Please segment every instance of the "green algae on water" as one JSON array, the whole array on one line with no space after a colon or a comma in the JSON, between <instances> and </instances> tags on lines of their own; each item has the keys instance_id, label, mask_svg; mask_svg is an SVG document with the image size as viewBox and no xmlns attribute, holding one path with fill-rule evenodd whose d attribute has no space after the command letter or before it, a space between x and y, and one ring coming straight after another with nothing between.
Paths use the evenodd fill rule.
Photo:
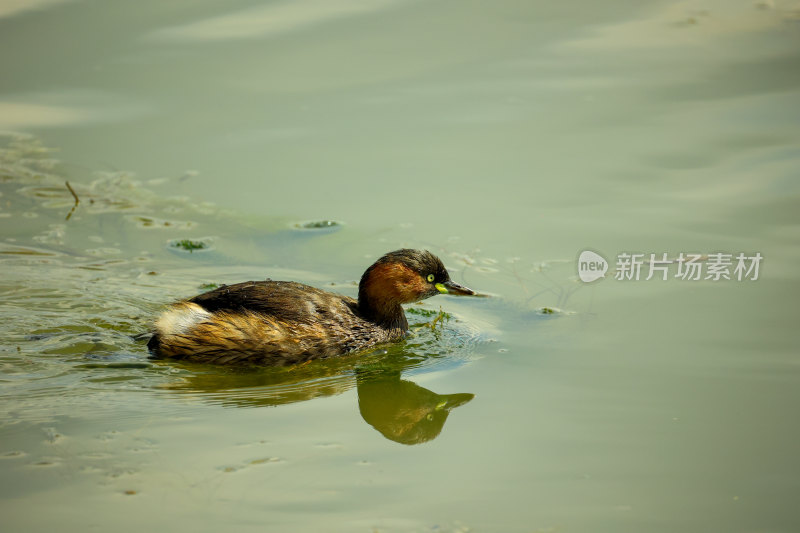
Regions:
<instances>
[{"instance_id":1,"label":"green algae on water","mask_svg":"<svg viewBox=\"0 0 800 533\"><path fill-rule=\"evenodd\" d=\"M411 315L415 315L427 318L434 318L429 322L414 324L413 327L417 329L423 327L429 328L434 331L437 325L443 327L444 323L452 318L451 314L444 311L440 308L438 311L434 310L415 308L410 308L406 311Z\"/></svg>"},{"instance_id":2,"label":"green algae on water","mask_svg":"<svg viewBox=\"0 0 800 533\"><path fill-rule=\"evenodd\" d=\"M202 241L195 241L187 239L170 241L170 247L175 248L182 249L190 252L191 253L195 250L202 250L207 248L208 244Z\"/></svg>"},{"instance_id":3,"label":"green algae on water","mask_svg":"<svg viewBox=\"0 0 800 533\"><path fill-rule=\"evenodd\" d=\"M413 307L406 310L409 314L428 318L432 317L436 317L440 315L444 315L444 318L448 319L452 318L452 314L442 311L444 310L437 310L418 308L413 308Z\"/></svg>"},{"instance_id":4,"label":"green algae on water","mask_svg":"<svg viewBox=\"0 0 800 533\"><path fill-rule=\"evenodd\" d=\"M337 229L341 227L342 223L337 221L331 220L316 220L314 221L298 222L292 226L297 229L322 230L333 230Z\"/></svg>"}]
</instances>

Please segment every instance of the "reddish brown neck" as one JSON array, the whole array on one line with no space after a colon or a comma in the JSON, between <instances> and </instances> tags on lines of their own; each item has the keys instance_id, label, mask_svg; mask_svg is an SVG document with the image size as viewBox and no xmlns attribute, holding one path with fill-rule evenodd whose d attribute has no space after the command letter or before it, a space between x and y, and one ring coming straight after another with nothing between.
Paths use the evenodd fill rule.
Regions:
<instances>
[{"instance_id":1,"label":"reddish brown neck","mask_svg":"<svg viewBox=\"0 0 800 533\"><path fill-rule=\"evenodd\" d=\"M420 276L407 266L401 263L378 263L369 268L360 281L358 305L360 312L368 319L388 329L399 329L406 332L408 325L401 304L415 301L424 289Z\"/></svg>"}]
</instances>

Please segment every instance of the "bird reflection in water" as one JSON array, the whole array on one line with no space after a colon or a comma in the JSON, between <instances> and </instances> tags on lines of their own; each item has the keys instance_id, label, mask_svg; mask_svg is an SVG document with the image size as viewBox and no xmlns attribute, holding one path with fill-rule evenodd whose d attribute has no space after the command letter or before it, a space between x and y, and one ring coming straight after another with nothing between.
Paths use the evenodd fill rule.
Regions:
<instances>
[{"instance_id":1,"label":"bird reflection in water","mask_svg":"<svg viewBox=\"0 0 800 533\"><path fill-rule=\"evenodd\" d=\"M199 394L206 401L233 407L251 407L276 406L341 394L356 385L360 415L365 421L389 440L408 445L419 444L435 439L440 433L451 411L473 399L474 395L468 393L438 394L402 377L403 370L419 366L419 356L408 357L396 352L388 355L385 351L365 356L342 357L289 368L225 368L187 363L181 366L189 372L179 381L169 384L164 388L180 393Z\"/></svg>"},{"instance_id":2,"label":"bird reflection in water","mask_svg":"<svg viewBox=\"0 0 800 533\"><path fill-rule=\"evenodd\" d=\"M440 395L413 382L401 379L401 373L388 371L383 373L357 378L357 385L359 408L362 418L386 438L399 443L410 445L423 443L434 439L439 435L451 410L473 400L474 394L462 393Z\"/></svg>"}]
</instances>

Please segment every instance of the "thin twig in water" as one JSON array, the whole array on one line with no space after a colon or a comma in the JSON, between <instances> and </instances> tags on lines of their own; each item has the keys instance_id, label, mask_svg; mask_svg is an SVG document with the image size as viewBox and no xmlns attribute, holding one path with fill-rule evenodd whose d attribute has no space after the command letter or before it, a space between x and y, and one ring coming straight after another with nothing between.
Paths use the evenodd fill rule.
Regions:
<instances>
[{"instance_id":1,"label":"thin twig in water","mask_svg":"<svg viewBox=\"0 0 800 533\"><path fill-rule=\"evenodd\" d=\"M522 288L525 294L525 295L529 295L530 293L521 277L517 271L515 261L512 265L511 270L512 268L512 274L516 279Z\"/></svg>"},{"instance_id":2,"label":"thin twig in water","mask_svg":"<svg viewBox=\"0 0 800 533\"><path fill-rule=\"evenodd\" d=\"M430 324L431 330L435 332L436 325L442 321L445 315L440 306L440 310L439 313L436 317Z\"/></svg>"},{"instance_id":3,"label":"thin twig in water","mask_svg":"<svg viewBox=\"0 0 800 533\"><path fill-rule=\"evenodd\" d=\"M79 198L72 187L71 186L67 180L66 183L65 181L66 186L74 198L75 202L72 208L66 217L65 220L69 220L75 210L78 206L80 201Z\"/></svg>"}]
</instances>

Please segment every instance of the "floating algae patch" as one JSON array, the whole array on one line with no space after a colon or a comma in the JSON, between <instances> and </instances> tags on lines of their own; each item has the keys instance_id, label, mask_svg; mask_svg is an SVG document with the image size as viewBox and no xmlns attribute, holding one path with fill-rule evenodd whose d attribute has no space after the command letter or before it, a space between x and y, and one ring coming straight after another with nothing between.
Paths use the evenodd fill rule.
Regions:
<instances>
[{"instance_id":1,"label":"floating algae patch","mask_svg":"<svg viewBox=\"0 0 800 533\"><path fill-rule=\"evenodd\" d=\"M152 217L141 215L131 215L126 217L127 220L134 223L139 227L145 229L182 229L180 230L190 229L196 225L190 221L169 220Z\"/></svg>"},{"instance_id":2,"label":"floating algae patch","mask_svg":"<svg viewBox=\"0 0 800 533\"><path fill-rule=\"evenodd\" d=\"M208 238L194 240L190 239L172 240L168 244L170 248L180 250L187 251L192 254L195 251L207 251L211 249L212 239Z\"/></svg>"},{"instance_id":3,"label":"floating algae patch","mask_svg":"<svg viewBox=\"0 0 800 533\"><path fill-rule=\"evenodd\" d=\"M445 322L453 318L451 314L444 311L440 308L438 311L434 310L415 308L409 308L407 311L409 315L422 317L431 319L431 321L412 324L412 328L416 331L421 327L427 327L434 331L437 325L443 326Z\"/></svg>"},{"instance_id":4,"label":"floating algae patch","mask_svg":"<svg viewBox=\"0 0 800 533\"><path fill-rule=\"evenodd\" d=\"M548 307L544 306L535 310L536 314L546 316L559 316L572 315L576 313L573 311L569 311L554 307Z\"/></svg>"},{"instance_id":5,"label":"floating algae patch","mask_svg":"<svg viewBox=\"0 0 800 533\"><path fill-rule=\"evenodd\" d=\"M409 308L405 310L409 314L427 318L436 317L442 315L448 319L452 318L452 315L448 313L441 310L437 310L418 308Z\"/></svg>"},{"instance_id":6,"label":"floating algae patch","mask_svg":"<svg viewBox=\"0 0 800 533\"><path fill-rule=\"evenodd\" d=\"M342 225L342 223L334 220L317 220L315 221L311 221L299 222L292 224L292 227L296 229L307 230L327 230L334 231L339 229Z\"/></svg>"}]
</instances>

